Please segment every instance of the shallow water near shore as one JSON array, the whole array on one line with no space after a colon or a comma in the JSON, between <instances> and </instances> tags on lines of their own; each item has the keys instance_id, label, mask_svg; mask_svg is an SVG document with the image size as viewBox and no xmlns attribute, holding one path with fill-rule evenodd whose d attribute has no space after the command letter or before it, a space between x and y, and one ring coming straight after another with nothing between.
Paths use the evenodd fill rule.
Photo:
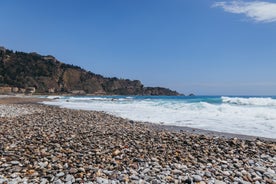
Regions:
<instances>
[{"instance_id":1,"label":"shallow water near shore","mask_svg":"<svg viewBox=\"0 0 276 184\"><path fill-rule=\"evenodd\" d=\"M103 111L113 115L137 121L142 121L156 123L160 123L166 125L171 125L182 126L207 130L238 134L264 137L271 138L276 138L276 97L234 97L212 96L198 96L194 97L174 96L170 97L166 96L49 96L48 98L54 99L52 101L42 102L45 104L58 106L67 108L88 110Z\"/></svg>"}]
</instances>

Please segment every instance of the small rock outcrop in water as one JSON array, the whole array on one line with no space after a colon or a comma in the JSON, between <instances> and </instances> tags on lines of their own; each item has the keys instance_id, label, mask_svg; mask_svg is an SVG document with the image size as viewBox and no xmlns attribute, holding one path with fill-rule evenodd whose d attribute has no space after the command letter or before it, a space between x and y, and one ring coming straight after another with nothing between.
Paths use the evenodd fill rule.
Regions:
<instances>
[{"instance_id":1,"label":"small rock outcrop in water","mask_svg":"<svg viewBox=\"0 0 276 184\"><path fill-rule=\"evenodd\" d=\"M138 80L133 80L113 78L107 78L83 69L77 66L66 64L59 61L54 56L43 56L33 52L32 53L16 52L0 47L0 87L10 87L11 89L15 87L19 89L25 89L29 87L35 87L37 93L72 93L102 95L181 95L177 92L166 88L156 87L144 87L142 83Z\"/></svg>"}]
</instances>

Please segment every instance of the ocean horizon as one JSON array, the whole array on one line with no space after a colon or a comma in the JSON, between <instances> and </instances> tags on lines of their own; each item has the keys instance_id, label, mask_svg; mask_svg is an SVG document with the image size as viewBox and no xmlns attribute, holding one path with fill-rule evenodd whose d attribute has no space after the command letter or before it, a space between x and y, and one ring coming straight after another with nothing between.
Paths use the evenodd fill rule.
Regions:
<instances>
[{"instance_id":1,"label":"ocean horizon","mask_svg":"<svg viewBox=\"0 0 276 184\"><path fill-rule=\"evenodd\" d=\"M195 128L206 130L237 134L270 138L276 138L276 96L43 96L53 100L44 102L42 103L49 105L53 105L66 108L75 109L99 111L102 111L112 115L136 121L140 121L168 125Z\"/></svg>"}]
</instances>

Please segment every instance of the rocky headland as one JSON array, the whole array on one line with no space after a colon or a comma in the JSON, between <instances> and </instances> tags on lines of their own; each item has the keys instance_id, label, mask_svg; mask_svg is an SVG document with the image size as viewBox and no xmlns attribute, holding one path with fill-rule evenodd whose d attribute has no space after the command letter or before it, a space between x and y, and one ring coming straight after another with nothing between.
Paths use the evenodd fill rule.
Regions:
<instances>
[{"instance_id":1,"label":"rocky headland","mask_svg":"<svg viewBox=\"0 0 276 184\"><path fill-rule=\"evenodd\" d=\"M120 79L115 77L111 78L100 75L83 69L77 66L66 64L57 60L55 57L49 55L47 56L43 56L35 52L29 53L14 51L0 47L0 94L19 93L34 94L32 93L43 94L61 94L82 95L90 94L95 95L164 95L175 96L182 95L177 92L164 87L146 87L138 80Z\"/></svg>"},{"instance_id":2,"label":"rocky headland","mask_svg":"<svg viewBox=\"0 0 276 184\"><path fill-rule=\"evenodd\" d=\"M65 183L98 183L102 184L115 183L196 183L204 184L211 183L219 184L230 183L253 183L258 184L267 183L276 184L276 141L272 140L228 138L168 130L149 123L136 122L116 117L100 112L64 109L56 107L34 104L0 104L0 183L54 183L58 184Z\"/></svg>"}]
</instances>

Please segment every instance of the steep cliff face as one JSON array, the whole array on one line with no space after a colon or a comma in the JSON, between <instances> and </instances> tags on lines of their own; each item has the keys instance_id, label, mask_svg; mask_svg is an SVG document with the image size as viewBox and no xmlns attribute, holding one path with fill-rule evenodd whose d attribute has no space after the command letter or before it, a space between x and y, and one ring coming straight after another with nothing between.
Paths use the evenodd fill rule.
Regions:
<instances>
[{"instance_id":1,"label":"steep cliff face","mask_svg":"<svg viewBox=\"0 0 276 184\"><path fill-rule=\"evenodd\" d=\"M88 94L118 95L180 95L175 91L164 88L144 87L139 80L133 80L113 78L107 78L82 69L80 67L63 63L57 60L52 56L42 56L36 53L13 52L2 47L0 49L0 86L6 86L22 88L32 87L36 87L36 92L41 93L55 92L56 93L69 93L73 91L82 91Z\"/></svg>"},{"instance_id":2,"label":"steep cliff face","mask_svg":"<svg viewBox=\"0 0 276 184\"><path fill-rule=\"evenodd\" d=\"M106 83L103 83L103 87L106 92L110 94L125 95L142 95L143 91L143 86L140 81L136 80L133 81L126 79L127 80L114 78L109 78L109 79L104 82Z\"/></svg>"},{"instance_id":3,"label":"steep cliff face","mask_svg":"<svg viewBox=\"0 0 276 184\"><path fill-rule=\"evenodd\" d=\"M142 90L144 90L143 95L162 95L167 96L165 95L170 96L178 96L179 94L175 91L169 90L171 89L156 87L147 87Z\"/></svg>"}]
</instances>

